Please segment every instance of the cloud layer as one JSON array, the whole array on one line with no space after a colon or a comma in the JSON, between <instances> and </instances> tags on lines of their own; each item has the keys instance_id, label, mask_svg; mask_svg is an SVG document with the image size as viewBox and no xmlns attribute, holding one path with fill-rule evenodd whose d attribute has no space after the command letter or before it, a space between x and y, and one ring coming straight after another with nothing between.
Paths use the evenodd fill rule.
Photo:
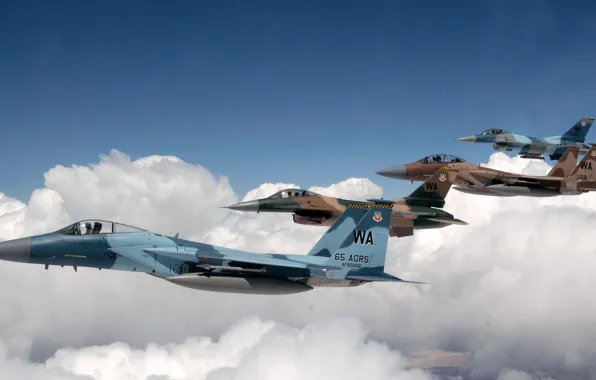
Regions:
<instances>
[{"instance_id":1,"label":"cloud layer","mask_svg":"<svg viewBox=\"0 0 596 380\"><path fill-rule=\"evenodd\" d=\"M378 357L379 378L425 378L426 374L404 373L398 355L434 348L471 351L475 378L524 378L524 371L545 370L596 375L596 311L591 290L596 288L596 259L591 236L596 227L596 194L550 198L502 198L478 196L451 191L445 208L471 225L416 232L413 237L390 240L386 271L399 277L430 282L428 286L373 284L347 289L321 289L297 295L276 297L208 293L182 288L143 274L66 268L55 268L2 262L0 266L0 339L3 343L0 370L42 371L38 378L75 378L86 373L94 378L135 379L151 375L184 378L183 372L160 373L143 366L149 356L181 371L213 360L187 354L203 344L196 336L217 338L220 334L247 334L248 343L256 330L270 326L284 337L256 343L232 364L199 372L210 379L245 379L276 374L259 367L266 345L269 355L279 354L279 372L298 367L296 360L316 360L300 350L302 331L317 331L324 339L313 338L322 356L346 347L345 355L356 355L344 364L350 373L358 373L357 356ZM55 230L75 220L93 217L115 220L160 232L260 252L306 253L326 229L294 224L290 215L237 213L217 207L260 197L297 184L265 184L241 197L235 194L226 177L215 177L205 168L170 157L149 157L134 161L116 150L90 166L56 167L45 173L45 187L34 191L27 205L0 195L0 240ZM395 197L403 194L383 194L381 188L369 180L352 178L326 188L317 187L310 190L346 198ZM485 165L515 172L546 174L548 165L495 153ZM314 373L295 371L300 377L333 378L335 372L313 364ZM364 331L387 346L366 347ZM146 376L128 377L132 365ZM136 351L129 346L146 348L148 344L161 345ZM126 357L122 365L108 363ZM353 341L342 343L342 333ZM100 367L114 372L92 372ZM275 348L281 341L288 351ZM35 366L30 360L47 362ZM181 365L184 354L189 362Z\"/></svg>"}]
</instances>

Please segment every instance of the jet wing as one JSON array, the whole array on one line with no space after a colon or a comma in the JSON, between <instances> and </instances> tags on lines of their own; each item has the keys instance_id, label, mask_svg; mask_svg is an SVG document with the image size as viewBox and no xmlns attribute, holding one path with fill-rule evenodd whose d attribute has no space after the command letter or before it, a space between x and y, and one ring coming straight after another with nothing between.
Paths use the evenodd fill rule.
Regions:
<instances>
[{"instance_id":1,"label":"jet wing","mask_svg":"<svg viewBox=\"0 0 596 380\"><path fill-rule=\"evenodd\" d=\"M486 172L480 171L466 171L460 170L457 177L462 180L466 182L470 185L478 187L485 187L488 183L490 179ZM481 181L484 180L484 182Z\"/></svg>"},{"instance_id":2,"label":"jet wing","mask_svg":"<svg viewBox=\"0 0 596 380\"><path fill-rule=\"evenodd\" d=\"M517 142L517 141L511 134L507 133L502 133L504 134L497 135L495 138L495 143L500 145L501 144L505 144Z\"/></svg>"},{"instance_id":3,"label":"jet wing","mask_svg":"<svg viewBox=\"0 0 596 380\"><path fill-rule=\"evenodd\" d=\"M565 179L561 177L533 176L523 175L499 175L495 179L509 185L516 186L536 185L544 187L552 187L559 188Z\"/></svg>"},{"instance_id":4,"label":"jet wing","mask_svg":"<svg viewBox=\"0 0 596 380\"><path fill-rule=\"evenodd\" d=\"M564 178L558 177L538 176L534 176L519 174L512 174L500 172L494 173L477 170L472 171L458 173L458 176L472 185L480 187L485 187L491 184L495 184L494 182L501 183L512 186L539 186L547 188L559 188L561 185Z\"/></svg>"},{"instance_id":5,"label":"jet wing","mask_svg":"<svg viewBox=\"0 0 596 380\"><path fill-rule=\"evenodd\" d=\"M175 275L168 266L161 263L160 257L167 257L178 262L187 262L196 260L196 253L200 251L198 248L179 247L169 247L144 249L137 247L127 247L109 248L108 252L114 255L122 257L128 260L134 264L136 268L145 269L148 273L166 277ZM224 254L215 256L206 252L200 256L216 262L199 266L207 271L218 270L223 270L239 272L265 272L267 267L300 269L305 270L305 264L277 258L262 254L249 255L245 258L238 256L231 260ZM219 260L222 264L216 264Z\"/></svg>"},{"instance_id":6,"label":"jet wing","mask_svg":"<svg viewBox=\"0 0 596 380\"><path fill-rule=\"evenodd\" d=\"M108 248L107 251L113 255L120 256L130 261L139 267L141 267L150 270L155 270L156 273L168 273L169 269L165 266L157 262L154 257L142 251L137 247L120 247L116 248Z\"/></svg>"},{"instance_id":7,"label":"jet wing","mask_svg":"<svg viewBox=\"0 0 596 380\"><path fill-rule=\"evenodd\" d=\"M202 258L221 261L229 261L240 264L268 266L274 266L288 268L304 268L305 264L275 257L267 254L252 254L248 253L244 254L239 253L235 253L233 259L225 255L225 252L220 253L204 251L191 247L166 247L162 248L152 248L144 249L144 252L151 253L160 256L164 256L179 260L188 260L195 257L196 253ZM178 248L182 248L184 250L176 249Z\"/></svg>"}]
</instances>

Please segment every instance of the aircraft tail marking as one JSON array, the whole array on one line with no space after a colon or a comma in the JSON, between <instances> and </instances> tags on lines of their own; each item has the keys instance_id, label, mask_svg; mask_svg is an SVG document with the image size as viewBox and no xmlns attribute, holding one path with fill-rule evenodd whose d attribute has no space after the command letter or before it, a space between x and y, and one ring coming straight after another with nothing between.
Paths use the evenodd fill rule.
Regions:
<instances>
[{"instance_id":1,"label":"aircraft tail marking","mask_svg":"<svg viewBox=\"0 0 596 380\"><path fill-rule=\"evenodd\" d=\"M406 199L409 204L414 204L422 206L435 207L443 208L444 204L444 200L456 178L459 170L442 166L441 168L409 195Z\"/></svg>"},{"instance_id":2,"label":"aircraft tail marking","mask_svg":"<svg viewBox=\"0 0 596 380\"><path fill-rule=\"evenodd\" d=\"M568 130L563 134L561 136L562 140L568 141L579 142L583 143L588 132L591 126L594 121L594 117L583 117Z\"/></svg>"},{"instance_id":3,"label":"aircraft tail marking","mask_svg":"<svg viewBox=\"0 0 596 380\"><path fill-rule=\"evenodd\" d=\"M346 235L351 232L366 213L369 207L369 204L363 204L349 203L345 210L329 228L326 232L313 247L308 254L309 255L330 257L331 253L328 247L338 246L342 243Z\"/></svg>"},{"instance_id":4,"label":"aircraft tail marking","mask_svg":"<svg viewBox=\"0 0 596 380\"><path fill-rule=\"evenodd\" d=\"M392 210L394 202L389 200L370 199L367 212L363 210L361 205L355 205L349 204L345 211L335 224L330 228L317 244L319 251L311 254L329 257L327 264L334 267L339 267L354 271L364 269L368 271L373 270L380 273L384 269ZM333 228L340 223L346 224L346 220L358 220L355 226L348 231L340 226Z\"/></svg>"},{"instance_id":5,"label":"aircraft tail marking","mask_svg":"<svg viewBox=\"0 0 596 380\"><path fill-rule=\"evenodd\" d=\"M547 175L547 176L552 177L560 177L565 178L569 176L577 165L577 161L579 154L579 149L576 147L569 147L563 155L557 162Z\"/></svg>"},{"instance_id":6,"label":"aircraft tail marking","mask_svg":"<svg viewBox=\"0 0 596 380\"><path fill-rule=\"evenodd\" d=\"M596 176L594 174L594 169L596 169L596 145L592 145L592 146L577 165L573 171L570 175L574 180L578 180L591 181L596 180Z\"/></svg>"}]
</instances>

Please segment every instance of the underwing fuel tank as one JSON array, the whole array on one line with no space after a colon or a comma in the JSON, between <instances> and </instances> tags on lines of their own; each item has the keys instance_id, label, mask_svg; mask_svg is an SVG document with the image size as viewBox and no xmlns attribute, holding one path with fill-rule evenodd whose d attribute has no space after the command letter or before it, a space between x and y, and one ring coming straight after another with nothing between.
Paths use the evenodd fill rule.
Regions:
<instances>
[{"instance_id":1,"label":"underwing fuel tank","mask_svg":"<svg viewBox=\"0 0 596 380\"><path fill-rule=\"evenodd\" d=\"M495 193L499 195L502 194L506 196L516 196L539 197L548 197L557 196L561 194L559 191L551 189L521 186L494 185L486 187L488 190Z\"/></svg>"},{"instance_id":2,"label":"underwing fuel tank","mask_svg":"<svg viewBox=\"0 0 596 380\"><path fill-rule=\"evenodd\" d=\"M228 293L255 294L267 295L290 294L305 292L314 289L303 283L277 278L253 276L255 277L239 277L215 275L209 275L185 274L166 278L166 280L177 285L199 290Z\"/></svg>"}]
</instances>

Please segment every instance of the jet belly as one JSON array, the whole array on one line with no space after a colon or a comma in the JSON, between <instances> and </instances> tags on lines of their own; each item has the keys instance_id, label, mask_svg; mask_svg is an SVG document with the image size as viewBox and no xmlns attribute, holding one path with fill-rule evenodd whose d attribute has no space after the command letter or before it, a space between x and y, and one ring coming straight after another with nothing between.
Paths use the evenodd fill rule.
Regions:
<instances>
[{"instance_id":1,"label":"jet belly","mask_svg":"<svg viewBox=\"0 0 596 380\"><path fill-rule=\"evenodd\" d=\"M421 219L417 219L414 223L414 229L420 230L425 229L432 229L445 227L450 225L448 224L442 223L437 221L425 219L426 218L419 218Z\"/></svg>"},{"instance_id":2,"label":"jet belly","mask_svg":"<svg viewBox=\"0 0 596 380\"><path fill-rule=\"evenodd\" d=\"M517 196L540 197L548 197L557 196L561 194L558 190L543 188L539 187L523 186L494 185L493 185L487 187L488 190L497 194L502 194L506 196Z\"/></svg>"},{"instance_id":3,"label":"jet belly","mask_svg":"<svg viewBox=\"0 0 596 380\"><path fill-rule=\"evenodd\" d=\"M536 143L528 144L516 142L508 142L504 143L498 143L494 144L494 149L504 151L517 152L528 155L543 155L546 151L546 145L542 143Z\"/></svg>"},{"instance_id":4,"label":"jet belly","mask_svg":"<svg viewBox=\"0 0 596 380\"><path fill-rule=\"evenodd\" d=\"M177 285L199 290L228 293L253 294L269 295L290 294L305 292L313 289L312 287L300 282L275 277L253 276L246 276L240 277L224 275L210 274L185 274L166 278L166 280Z\"/></svg>"},{"instance_id":5,"label":"jet belly","mask_svg":"<svg viewBox=\"0 0 596 380\"><path fill-rule=\"evenodd\" d=\"M469 194L477 195L496 196L503 196L501 197L510 196L516 196L515 194L494 192L488 189L488 187L484 187L480 188L481 187L467 186L453 186L454 189L461 192Z\"/></svg>"}]
</instances>

